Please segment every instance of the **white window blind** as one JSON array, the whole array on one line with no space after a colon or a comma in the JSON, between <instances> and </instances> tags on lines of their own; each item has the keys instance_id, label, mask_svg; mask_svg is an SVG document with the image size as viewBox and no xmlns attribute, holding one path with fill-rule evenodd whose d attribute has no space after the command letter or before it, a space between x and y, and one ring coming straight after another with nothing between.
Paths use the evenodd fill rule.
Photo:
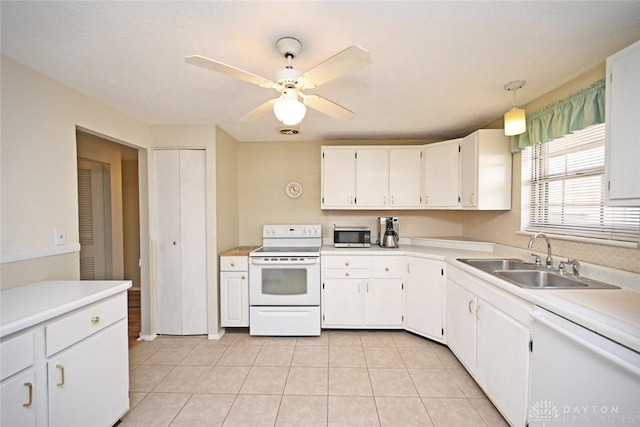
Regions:
<instances>
[{"instance_id":1,"label":"white window blind","mask_svg":"<svg viewBox=\"0 0 640 427\"><path fill-rule=\"evenodd\" d=\"M609 207L604 205L604 153L605 124L598 124L548 142L527 147L522 154L522 226L525 231L538 232L632 242L640 242L640 208L624 207Z\"/></svg>"}]
</instances>

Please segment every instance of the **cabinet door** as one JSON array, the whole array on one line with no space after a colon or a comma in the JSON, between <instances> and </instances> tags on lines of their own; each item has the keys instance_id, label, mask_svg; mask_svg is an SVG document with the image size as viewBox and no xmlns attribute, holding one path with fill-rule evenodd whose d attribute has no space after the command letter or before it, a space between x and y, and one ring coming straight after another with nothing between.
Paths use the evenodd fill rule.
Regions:
<instances>
[{"instance_id":1,"label":"cabinet door","mask_svg":"<svg viewBox=\"0 0 640 427\"><path fill-rule=\"evenodd\" d=\"M356 153L355 149L325 149L322 154L322 208L347 207L353 207L355 202L356 186Z\"/></svg>"},{"instance_id":2,"label":"cabinet door","mask_svg":"<svg viewBox=\"0 0 640 427\"><path fill-rule=\"evenodd\" d=\"M407 257L407 262L405 286L405 328L421 335L441 341L443 336L444 269L444 263L437 261L429 260L413 257Z\"/></svg>"},{"instance_id":3,"label":"cabinet door","mask_svg":"<svg viewBox=\"0 0 640 427\"><path fill-rule=\"evenodd\" d=\"M127 328L126 318L111 326L89 337L51 359L47 362L49 401L49 427L66 426L112 426L129 409L129 378Z\"/></svg>"},{"instance_id":4,"label":"cabinet door","mask_svg":"<svg viewBox=\"0 0 640 427\"><path fill-rule=\"evenodd\" d=\"M385 207L389 205L388 197L389 191L389 172L388 149L384 148L368 148L364 149L358 149L357 154L356 183L357 207Z\"/></svg>"},{"instance_id":5,"label":"cabinet door","mask_svg":"<svg viewBox=\"0 0 640 427\"><path fill-rule=\"evenodd\" d=\"M365 326L402 327L403 321L403 284L401 279L371 279L365 284L364 301L364 322Z\"/></svg>"},{"instance_id":6,"label":"cabinet door","mask_svg":"<svg viewBox=\"0 0 640 427\"><path fill-rule=\"evenodd\" d=\"M475 371L476 337L476 321L475 312L477 304L477 300L476 296L459 285L455 282L447 280L446 305L446 316L447 344L454 353L472 375Z\"/></svg>"},{"instance_id":7,"label":"cabinet door","mask_svg":"<svg viewBox=\"0 0 640 427\"><path fill-rule=\"evenodd\" d=\"M178 335L203 334L207 332L206 264L205 201L205 157L204 150L156 150L154 157L157 225L156 223L157 271L157 333Z\"/></svg>"},{"instance_id":8,"label":"cabinet door","mask_svg":"<svg viewBox=\"0 0 640 427\"><path fill-rule=\"evenodd\" d=\"M459 207L460 200L459 169L460 143L461 139L457 139L450 141L427 145L424 149L424 206L428 208L455 208Z\"/></svg>"},{"instance_id":9,"label":"cabinet door","mask_svg":"<svg viewBox=\"0 0 640 427\"><path fill-rule=\"evenodd\" d=\"M389 192L390 194L389 207L419 207L421 203L421 158L422 151L419 147L414 149L390 149L389 154Z\"/></svg>"},{"instance_id":10,"label":"cabinet door","mask_svg":"<svg viewBox=\"0 0 640 427\"><path fill-rule=\"evenodd\" d=\"M477 339L476 376L478 383L482 385L483 389L512 425L525 425L527 416L527 410L529 383L529 368L530 354L529 349L530 331L521 324L486 302L479 300L477 310Z\"/></svg>"},{"instance_id":11,"label":"cabinet door","mask_svg":"<svg viewBox=\"0 0 640 427\"><path fill-rule=\"evenodd\" d=\"M640 81L640 41L607 59L606 102L605 114L606 118L606 137L605 172L607 181L606 198L606 204L620 206L640 206L640 176L637 172L638 159L640 159L640 144L638 144L638 135L640 135L640 123L638 119L640 115Z\"/></svg>"},{"instance_id":12,"label":"cabinet door","mask_svg":"<svg viewBox=\"0 0 640 427\"><path fill-rule=\"evenodd\" d=\"M322 302L323 320L323 326L358 326L362 325L362 295L363 281L355 279L325 279L323 286L323 298Z\"/></svg>"},{"instance_id":13,"label":"cabinet door","mask_svg":"<svg viewBox=\"0 0 640 427\"><path fill-rule=\"evenodd\" d=\"M249 301L247 272L220 272L220 295L221 317L221 326L226 327L244 327L249 326Z\"/></svg>"},{"instance_id":14,"label":"cabinet door","mask_svg":"<svg viewBox=\"0 0 640 427\"><path fill-rule=\"evenodd\" d=\"M34 400L35 392L35 377L33 368L11 379L4 382L0 388L0 425L7 426L23 427L36 425L35 408L36 404Z\"/></svg>"},{"instance_id":15,"label":"cabinet door","mask_svg":"<svg viewBox=\"0 0 640 427\"><path fill-rule=\"evenodd\" d=\"M478 143L479 135L475 133L464 138L461 143L460 167L461 181L461 203L462 207L471 208L477 207L477 189L478 185L477 181L478 171L477 165L478 151Z\"/></svg>"}]
</instances>

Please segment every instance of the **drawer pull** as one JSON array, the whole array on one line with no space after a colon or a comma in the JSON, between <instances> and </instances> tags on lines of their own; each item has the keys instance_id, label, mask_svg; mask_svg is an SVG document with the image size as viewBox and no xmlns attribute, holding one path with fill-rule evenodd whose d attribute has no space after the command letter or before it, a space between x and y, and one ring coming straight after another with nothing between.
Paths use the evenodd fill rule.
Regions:
<instances>
[{"instance_id":1,"label":"drawer pull","mask_svg":"<svg viewBox=\"0 0 640 427\"><path fill-rule=\"evenodd\" d=\"M349 267L347 266L349 266L349 262L345 262L345 266Z\"/></svg>"},{"instance_id":2,"label":"drawer pull","mask_svg":"<svg viewBox=\"0 0 640 427\"><path fill-rule=\"evenodd\" d=\"M349 277L349 273L348 272L344 274L346 275L344 276Z\"/></svg>"},{"instance_id":3,"label":"drawer pull","mask_svg":"<svg viewBox=\"0 0 640 427\"><path fill-rule=\"evenodd\" d=\"M100 321L100 317L99 316L95 316L91 318L91 322L94 324L96 324Z\"/></svg>"},{"instance_id":4,"label":"drawer pull","mask_svg":"<svg viewBox=\"0 0 640 427\"><path fill-rule=\"evenodd\" d=\"M473 301L471 299L468 304L468 306L469 312L473 314L472 305Z\"/></svg>"},{"instance_id":5,"label":"drawer pull","mask_svg":"<svg viewBox=\"0 0 640 427\"><path fill-rule=\"evenodd\" d=\"M235 267L235 263L233 262L230 263L231 267Z\"/></svg>"},{"instance_id":6,"label":"drawer pull","mask_svg":"<svg viewBox=\"0 0 640 427\"><path fill-rule=\"evenodd\" d=\"M24 383L24 385L28 390L28 401L21 406L25 407L28 407L32 405L33 401L33 385L31 382L28 382Z\"/></svg>"},{"instance_id":7,"label":"drawer pull","mask_svg":"<svg viewBox=\"0 0 640 427\"><path fill-rule=\"evenodd\" d=\"M388 266L387 268L386 266L385 271L388 272L389 270Z\"/></svg>"},{"instance_id":8,"label":"drawer pull","mask_svg":"<svg viewBox=\"0 0 640 427\"><path fill-rule=\"evenodd\" d=\"M243 276L245 275L241 276L241 280L245 280L245 276Z\"/></svg>"},{"instance_id":9,"label":"drawer pull","mask_svg":"<svg viewBox=\"0 0 640 427\"><path fill-rule=\"evenodd\" d=\"M64 386L65 382L65 377L64 366L65 365L59 364L55 366L60 370L60 375L61 380L60 382L56 384L59 388L60 387Z\"/></svg>"}]
</instances>

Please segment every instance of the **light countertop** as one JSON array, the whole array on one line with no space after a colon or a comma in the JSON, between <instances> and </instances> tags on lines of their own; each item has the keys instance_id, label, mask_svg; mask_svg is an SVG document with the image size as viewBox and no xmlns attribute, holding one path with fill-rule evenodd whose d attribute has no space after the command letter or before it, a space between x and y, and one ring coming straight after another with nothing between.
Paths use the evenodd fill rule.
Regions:
<instances>
[{"instance_id":1,"label":"light countertop","mask_svg":"<svg viewBox=\"0 0 640 427\"><path fill-rule=\"evenodd\" d=\"M41 323L68 312L127 290L131 287L131 281L44 281L0 291L0 338Z\"/></svg>"},{"instance_id":2,"label":"light countertop","mask_svg":"<svg viewBox=\"0 0 640 427\"><path fill-rule=\"evenodd\" d=\"M475 246L466 241L440 239L411 239L411 244L401 244L399 248L387 249L378 247L341 249L326 245L322 247L321 255L408 255L445 261L450 265L486 281L500 289L538 306L542 307L640 353L640 291L636 288L628 285L635 285L640 282L640 275L623 272L617 275L604 267L602 273L592 266L585 276L620 286L623 289L555 290L546 290L521 288L490 274L458 261L457 258L518 258L527 260L528 251L511 251L500 245L491 244Z\"/></svg>"}]
</instances>

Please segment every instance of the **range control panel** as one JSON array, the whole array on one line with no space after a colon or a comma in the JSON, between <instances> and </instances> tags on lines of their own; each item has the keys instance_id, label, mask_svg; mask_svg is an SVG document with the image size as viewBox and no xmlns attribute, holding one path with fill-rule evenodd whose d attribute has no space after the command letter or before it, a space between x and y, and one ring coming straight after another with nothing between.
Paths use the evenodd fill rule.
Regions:
<instances>
[{"instance_id":1,"label":"range control panel","mask_svg":"<svg viewBox=\"0 0 640 427\"><path fill-rule=\"evenodd\" d=\"M289 224L277 224L275 225L263 225L263 238L307 238L312 237L321 238L321 224L297 224L293 225Z\"/></svg>"}]
</instances>

